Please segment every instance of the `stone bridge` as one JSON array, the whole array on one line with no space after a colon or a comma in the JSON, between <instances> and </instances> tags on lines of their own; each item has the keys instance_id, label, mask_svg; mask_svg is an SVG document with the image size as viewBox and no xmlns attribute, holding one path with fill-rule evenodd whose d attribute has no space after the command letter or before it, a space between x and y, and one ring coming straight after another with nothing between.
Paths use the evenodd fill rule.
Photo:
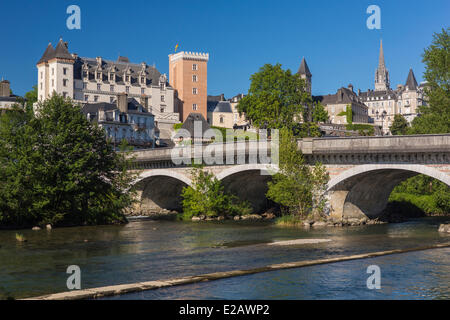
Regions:
<instances>
[{"instance_id":1,"label":"stone bridge","mask_svg":"<svg viewBox=\"0 0 450 320\"><path fill-rule=\"evenodd\" d=\"M326 167L330 176L328 187L330 215L336 218L377 217L387 205L389 196L395 186L404 180L419 174L430 176L450 186L450 134L440 135L329 138L309 138L297 141L308 163L313 164L318 161L322 162ZM270 164L271 149L269 144L258 146L256 142L235 142L237 143L214 144L206 146L178 148L174 149L166 148L138 151L134 152L134 168L141 171L136 183L140 203L137 210L143 211L157 211L161 209L181 210L181 191L184 186L191 185L191 160L201 158L203 154L214 155L216 161L203 161L205 167L224 183L226 189L244 200L248 200L256 212L264 210L270 204L265 195L271 176L268 172L274 172L277 168ZM186 164L172 161L174 154L179 155L184 153ZM246 151L238 153L232 150Z\"/></svg>"}]
</instances>

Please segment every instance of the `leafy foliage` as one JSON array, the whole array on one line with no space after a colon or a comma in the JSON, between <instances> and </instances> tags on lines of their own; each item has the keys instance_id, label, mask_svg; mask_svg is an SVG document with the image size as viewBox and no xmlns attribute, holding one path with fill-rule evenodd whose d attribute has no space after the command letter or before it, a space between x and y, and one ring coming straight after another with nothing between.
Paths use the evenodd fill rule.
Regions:
<instances>
[{"instance_id":1,"label":"leafy foliage","mask_svg":"<svg viewBox=\"0 0 450 320\"><path fill-rule=\"evenodd\" d=\"M182 192L183 218L188 220L194 216L204 215L209 216L221 216L230 215L232 216L251 213L251 209L248 203L239 201L236 196L226 193L222 182L216 178L213 174L206 171L199 167L194 167L191 172L193 179L193 186L184 187Z\"/></svg>"},{"instance_id":2,"label":"leafy foliage","mask_svg":"<svg viewBox=\"0 0 450 320\"><path fill-rule=\"evenodd\" d=\"M256 73L251 76L251 83L248 95L243 98L239 103L237 107L240 112L244 112L253 125L259 128L267 128L278 129L284 127L292 128L293 125L298 118L309 119L307 114L308 110L305 106L312 104L311 96L305 90L305 84L298 74L292 74L290 70L283 70L280 64L272 65L267 63Z\"/></svg>"},{"instance_id":3,"label":"leafy foliage","mask_svg":"<svg viewBox=\"0 0 450 320\"><path fill-rule=\"evenodd\" d=\"M18 226L43 225L47 224L68 225L101 224L107 223L126 222L124 212L132 204L133 194L132 190L127 190L135 176L127 170L131 160L127 159L127 153L115 153L111 144L106 141L103 129L87 121L81 112L80 107L58 95L54 95L40 105L38 117L15 109L0 116L0 224Z\"/></svg>"},{"instance_id":4,"label":"leafy foliage","mask_svg":"<svg viewBox=\"0 0 450 320\"><path fill-rule=\"evenodd\" d=\"M390 196L390 201L405 202L410 202L427 214L446 214L450 213L450 188L443 183L430 177L423 175L418 175L416 176L404 181L394 188L394 189Z\"/></svg>"},{"instance_id":5,"label":"leafy foliage","mask_svg":"<svg viewBox=\"0 0 450 320\"><path fill-rule=\"evenodd\" d=\"M441 133L450 133L450 33L450 28L442 29L442 33L434 33L432 43L429 47L425 49L422 60L425 64L426 70L423 76L427 82L427 86L425 90L428 102L426 106L421 106L420 109L421 116L415 118L412 123L409 133L414 134Z\"/></svg>"},{"instance_id":6,"label":"leafy foliage","mask_svg":"<svg viewBox=\"0 0 450 320\"><path fill-rule=\"evenodd\" d=\"M399 114L397 114L394 116L394 120L390 128L392 135L403 135L407 134L409 126L409 125L406 119L403 115Z\"/></svg>"},{"instance_id":7,"label":"leafy foliage","mask_svg":"<svg viewBox=\"0 0 450 320\"><path fill-rule=\"evenodd\" d=\"M280 132L280 156L279 173L274 175L272 181L268 183L268 188L267 197L282 206L284 213L304 217L312 213L322 214L326 203L325 196L326 187L329 177L323 164L318 163L313 167L308 166L305 162L302 153L298 149L296 140L289 129L283 128Z\"/></svg>"}]
</instances>

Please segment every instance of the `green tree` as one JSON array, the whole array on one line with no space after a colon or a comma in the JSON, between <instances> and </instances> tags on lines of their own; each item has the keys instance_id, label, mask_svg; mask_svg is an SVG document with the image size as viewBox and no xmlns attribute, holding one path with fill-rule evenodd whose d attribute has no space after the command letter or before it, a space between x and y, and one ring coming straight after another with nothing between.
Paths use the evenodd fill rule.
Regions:
<instances>
[{"instance_id":1,"label":"green tree","mask_svg":"<svg viewBox=\"0 0 450 320\"><path fill-rule=\"evenodd\" d=\"M33 111L33 104L38 101L38 94L37 85L34 85L32 90L27 92L24 97L25 97L26 101L25 107L27 112L32 113Z\"/></svg>"},{"instance_id":2,"label":"green tree","mask_svg":"<svg viewBox=\"0 0 450 320\"><path fill-rule=\"evenodd\" d=\"M267 197L280 205L285 213L303 218L312 213L322 214L326 202L325 197L325 192L329 177L324 166L319 163L312 167L305 163L302 153L298 149L296 140L291 131L284 127L280 132L280 155L279 172L273 176L272 181L268 183L268 188Z\"/></svg>"},{"instance_id":3,"label":"green tree","mask_svg":"<svg viewBox=\"0 0 450 320\"><path fill-rule=\"evenodd\" d=\"M312 119L313 122L318 123L320 122L325 123L329 121L329 115L327 111L323 105L319 102L315 102L313 106Z\"/></svg>"},{"instance_id":4,"label":"green tree","mask_svg":"<svg viewBox=\"0 0 450 320\"><path fill-rule=\"evenodd\" d=\"M239 201L237 197L226 192L221 181L216 178L213 174L196 166L191 170L193 186L183 187L182 195L183 217L185 219L189 219L194 216L204 215L207 216L217 216L249 214L252 211L248 203Z\"/></svg>"},{"instance_id":5,"label":"green tree","mask_svg":"<svg viewBox=\"0 0 450 320\"><path fill-rule=\"evenodd\" d=\"M301 118L305 119L309 119L306 106L311 105L312 101L309 93L305 91L305 84L298 74L292 74L290 70L283 70L280 64L272 65L267 63L256 73L251 76L251 83L248 95L243 98L239 103L237 107L240 112L244 112L253 125L259 128L266 128L278 129L284 127L292 128L293 124Z\"/></svg>"},{"instance_id":6,"label":"green tree","mask_svg":"<svg viewBox=\"0 0 450 320\"><path fill-rule=\"evenodd\" d=\"M409 126L408 122L407 121L404 116L400 114L396 114L394 117L394 120L390 128L392 135L403 135L407 134Z\"/></svg>"},{"instance_id":7,"label":"green tree","mask_svg":"<svg viewBox=\"0 0 450 320\"><path fill-rule=\"evenodd\" d=\"M409 132L413 134L450 133L450 33L450 28L442 29L442 33L434 33L432 44L424 51L422 60L425 64L425 69L424 77L427 83L425 91L427 99L427 105L419 107L421 115L413 120L411 128Z\"/></svg>"},{"instance_id":8,"label":"green tree","mask_svg":"<svg viewBox=\"0 0 450 320\"><path fill-rule=\"evenodd\" d=\"M111 144L106 141L103 129L87 121L78 105L74 105L72 101L56 95L39 105L39 115L35 117L17 109L0 116L0 223L6 225L23 226L51 224L62 225L76 225L127 222L124 214L133 201L133 191L128 189L135 176L128 170L131 160L127 157L127 153L115 153Z\"/></svg>"}]
</instances>

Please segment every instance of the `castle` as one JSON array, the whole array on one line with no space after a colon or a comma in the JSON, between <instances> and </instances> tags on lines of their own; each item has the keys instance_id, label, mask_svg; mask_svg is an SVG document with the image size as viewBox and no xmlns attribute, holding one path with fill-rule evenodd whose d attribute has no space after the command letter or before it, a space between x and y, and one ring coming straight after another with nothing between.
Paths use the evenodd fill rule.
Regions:
<instances>
[{"instance_id":1,"label":"castle","mask_svg":"<svg viewBox=\"0 0 450 320\"><path fill-rule=\"evenodd\" d=\"M116 61L108 60L101 57L91 58L81 57L74 53L69 53L68 43L60 39L55 48L50 42L41 58L37 63L38 75L38 100L43 101L55 92L65 97L69 97L82 105L90 105L90 111L95 104L114 104L118 109L118 96L125 94L127 99L134 99L133 105L139 104L143 108L137 108L153 115L155 124L158 128L161 138L170 139L174 124L185 120L190 112L200 113L206 120L207 114L207 64L209 55L203 53L181 52L169 56L169 68L170 82L166 75L159 72L155 66L148 65L144 62L139 64L131 63L127 57L119 56Z\"/></svg>"},{"instance_id":2,"label":"castle","mask_svg":"<svg viewBox=\"0 0 450 320\"><path fill-rule=\"evenodd\" d=\"M365 92L358 91L354 92L352 84L338 89L336 94L332 94L314 97L315 101L320 101L326 108L330 117L330 122L336 124L347 124L345 117L342 114L348 104L352 109L354 122L363 123L372 123L377 126L381 127L383 134L390 134L389 128L392 124L396 114L400 114L404 116L409 123L419 114L419 107L425 104L424 97L424 89L426 84L418 84L415 77L412 69L410 68L405 84L398 85L396 89L391 89L390 82L389 72L385 64L384 53L382 41L380 41L380 49L378 66L375 72L374 90L369 89ZM311 77L309 69L302 68L298 71L307 81L307 86L311 87ZM302 65L307 63L302 60Z\"/></svg>"}]
</instances>

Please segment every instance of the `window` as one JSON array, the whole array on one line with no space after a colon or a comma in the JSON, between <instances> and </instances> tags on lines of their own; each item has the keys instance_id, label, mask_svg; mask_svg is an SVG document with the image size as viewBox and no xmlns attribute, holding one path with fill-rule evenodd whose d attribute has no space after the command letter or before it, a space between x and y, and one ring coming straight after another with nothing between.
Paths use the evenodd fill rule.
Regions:
<instances>
[{"instance_id":1,"label":"window","mask_svg":"<svg viewBox=\"0 0 450 320\"><path fill-rule=\"evenodd\" d=\"M114 92L114 85L110 85L110 91L113 92Z\"/></svg>"},{"instance_id":2,"label":"window","mask_svg":"<svg viewBox=\"0 0 450 320\"><path fill-rule=\"evenodd\" d=\"M41 81L40 86L41 91L43 88L43 83Z\"/></svg>"},{"instance_id":3,"label":"window","mask_svg":"<svg viewBox=\"0 0 450 320\"><path fill-rule=\"evenodd\" d=\"M220 116L220 123L223 124L224 123L224 119L223 116Z\"/></svg>"},{"instance_id":4,"label":"window","mask_svg":"<svg viewBox=\"0 0 450 320\"><path fill-rule=\"evenodd\" d=\"M67 73L67 68L63 68L63 74L66 75Z\"/></svg>"},{"instance_id":5,"label":"window","mask_svg":"<svg viewBox=\"0 0 450 320\"><path fill-rule=\"evenodd\" d=\"M195 112L197 109L197 104L193 104L192 108Z\"/></svg>"},{"instance_id":6,"label":"window","mask_svg":"<svg viewBox=\"0 0 450 320\"><path fill-rule=\"evenodd\" d=\"M145 93L145 88L141 88L141 94L144 95Z\"/></svg>"},{"instance_id":7,"label":"window","mask_svg":"<svg viewBox=\"0 0 450 320\"><path fill-rule=\"evenodd\" d=\"M165 112L165 108L163 107L161 107L160 110L161 113L164 113Z\"/></svg>"},{"instance_id":8,"label":"window","mask_svg":"<svg viewBox=\"0 0 450 320\"><path fill-rule=\"evenodd\" d=\"M164 102L165 102L165 96L163 95L161 95L161 101Z\"/></svg>"},{"instance_id":9,"label":"window","mask_svg":"<svg viewBox=\"0 0 450 320\"><path fill-rule=\"evenodd\" d=\"M67 87L68 79L63 79L63 86L66 87Z\"/></svg>"},{"instance_id":10,"label":"window","mask_svg":"<svg viewBox=\"0 0 450 320\"><path fill-rule=\"evenodd\" d=\"M192 81L195 82L197 82L197 75L193 75L192 77Z\"/></svg>"},{"instance_id":11,"label":"window","mask_svg":"<svg viewBox=\"0 0 450 320\"><path fill-rule=\"evenodd\" d=\"M114 81L114 74L110 74L110 80L113 81Z\"/></svg>"},{"instance_id":12,"label":"window","mask_svg":"<svg viewBox=\"0 0 450 320\"><path fill-rule=\"evenodd\" d=\"M129 93L130 87L128 86L126 86L126 93Z\"/></svg>"},{"instance_id":13,"label":"window","mask_svg":"<svg viewBox=\"0 0 450 320\"><path fill-rule=\"evenodd\" d=\"M114 97L110 97L110 103L113 103L114 101Z\"/></svg>"},{"instance_id":14,"label":"window","mask_svg":"<svg viewBox=\"0 0 450 320\"><path fill-rule=\"evenodd\" d=\"M97 79L101 79L101 73L97 73Z\"/></svg>"},{"instance_id":15,"label":"window","mask_svg":"<svg viewBox=\"0 0 450 320\"><path fill-rule=\"evenodd\" d=\"M52 87L54 87L54 79L52 79Z\"/></svg>"},{"instance_id":16,"label":"window","mask_svg":"<svg viewBox=\"0 0 450 320\"><path fill-rule=\"evenodd\" d=\"M193 64L192 66L192 70L195 71L199 70L198 69L198 65L197 64Z\"/></svg>"},{"instance_id":17,"label":"window","mask_svg":"<svg viewBox=\"0 0 450 320\"><path fill-rule=\"evenodd\" d=\"M43 72L41 72L41 79L43 79Z\"/></svg>"},{"instance_id":18,"label":"window","mask_svg":"<svg viewBox=\"0 0 450 320\"><path fill-rule=\"evenodd\" d=\"M141 77L141 83L144 84L145 82L145 78L143 77Z\"/></svg>"},{"instance_id":19,"label":"window","mask_svg":"<svg viewBox=\"0 0 450 320\"><path fill-rule=\"evenodd\" d=\"M97 91L101 91L101 84L97 84Z\"/></svg>"},{"instance_id":20,"label":"window","mask_svg":"<svg viewBox=\"0 0 450 320\"><path fill-rule=\"evenodd\" d=\"M83 71L83 78L87 78L87 72L85 71Z\"/></svg>"},{"instance_id":21,"label":"window","mask_svg":"<svg viewBox=\"0 0 450 320\"><path fill-rule=\"evenodd\" d=\"M54 68L52 68L52 75L54 75Z\"/></svg>"},{"instance_id":22,"label":"window","mask_svg":"<svg viewBox=\"0 0 450 320\"><path fill-rule=\"evenodd\" d=\"M66 98L67 96L67 92L63 92L63 97Z\"/></svg>"},{"instance_id":23,"label":"window","mask_svg":"<svg viewBox=\"0 0 450 320\"><path fill-rule=\"evenodd\" d=\"M198 92L197 88L193 88L192 91L193 94L196 95L198 94Z\"/></svg>"},{"instance_id":24,"label":"window","mask_svg":"<svg viewBox=\"0 0 450 320\"><path fill-rule=\"evenodd\" d=\"M98 97L100 96L95 95L94 98L94 102L98 102Z\"/></svg>"},{"instance_id":25,"label":"window","mask_svg":"<svg viewBox=\"0 0 450 320\"><path fill-rule=\"evenodd\" d=\"M87 82L83 82L83 89L86 89L87 87Z\"/></svg>"},{"instance_id":26,"label":"window","mask_svg":"<svg viewBox=\"0 0 450 320\"><path fill-rule=\"evenodd\" d=\"M84 101L88 101L89 97L89 95L84 95Z\"/></svg>"},{"instance_id":27,"label":"window","mask_svg":"<svg viewBox=\"0 0 450 320\"><path fill-rule=\"evenodd\" d=\"M126 82L129 82L130 77L127 75L126 78Z\"/></svg>"}]
</instances>

